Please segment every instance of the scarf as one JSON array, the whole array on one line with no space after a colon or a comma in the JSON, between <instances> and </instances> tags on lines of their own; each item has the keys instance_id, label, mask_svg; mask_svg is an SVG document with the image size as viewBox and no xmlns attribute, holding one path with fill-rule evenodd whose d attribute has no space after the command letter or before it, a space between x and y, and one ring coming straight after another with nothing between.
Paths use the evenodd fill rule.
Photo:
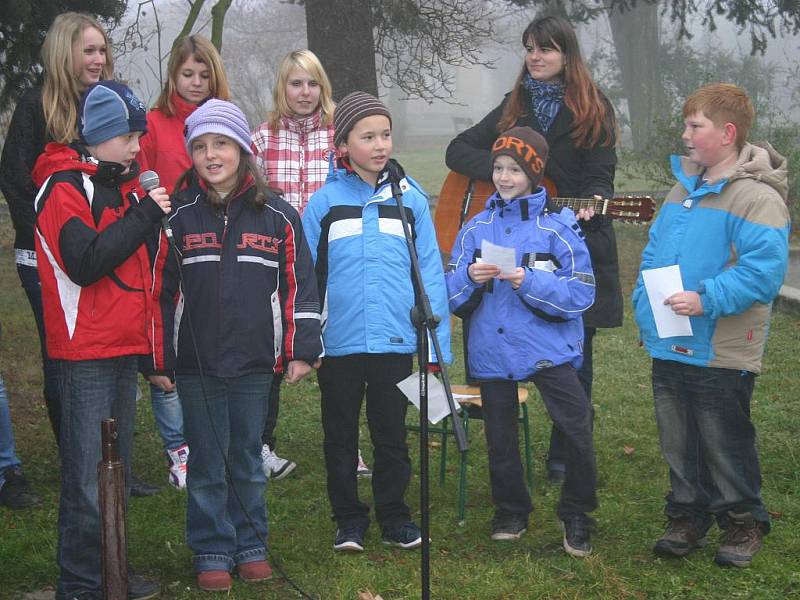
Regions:
<instances>
[{"instance_id":1,"label":"scarf","mask_svg":"<svg viewBox=\"0 0 800 600\"><path fill-rule=\"evenodd\" d=\"M529 73L526 73L523 79L523 85L530 95L532 107L536 118L541 126L544 133L548 131L554 120L563 102L565 89L565 83L547 83L538 81L532 78Z\"/></svg>"}]
</instances>

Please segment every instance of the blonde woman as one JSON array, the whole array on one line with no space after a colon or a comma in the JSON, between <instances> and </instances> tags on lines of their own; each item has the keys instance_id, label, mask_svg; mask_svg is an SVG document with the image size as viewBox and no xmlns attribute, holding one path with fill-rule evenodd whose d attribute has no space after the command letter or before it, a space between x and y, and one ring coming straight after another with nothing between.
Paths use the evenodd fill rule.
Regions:
<instances>
[{"instance_id":1,"label":"blonde woman","mask_svg":"<svg viewBox=\"0 0 800 600\"><path fill-rule=\"evenodd\" d=\"M34 201L37 191L31 176L34 164L48 142L68 143L77 139L78 107L83 90L100 79L112 79L113 63L108 36L96 19L84 13L68 12L57 16L47 33L40 55L44 73L43 85L27 91L19 101L13 115L0 162L0 186L9 206L15 233L15 258L19 277L32 308L40 338L44 378L44 396L49 418L57 443L59 439L61 406L57 365L46 353L41 291L34 240Z\"/></svg>"},{"instance_id":2,"label":"blonde woman","mask_svg":"<svg viewBox=\"0 0 800 600\"><path fill-rule=\"evenodd\" d=\"M168 79L154 107L147 115L148 134L142 138L137 159L143 171L154 170L159 174L161 185L165 186L170 194L176 193L175 185L182 174L193 166L184 143L185 121L201 103L210 98L230 100L230 93L227 75L219 52L207 38L197 35L184 37L172 50L168 64ZM149 376L153 414L159 429L168 461L169 471L168 482L177 489L185 489L189 451L183 433L183 417L181 404L173 382L166 376Z\"/></svg>"},{"instance_id":3,"label":"blonde woman","mask_svg":"<svg viewBox=\"0 0 800 600\"><path fill-rule=\"evenodd\" d=\"M268 115L268 120L253 131L252 140L256 150L256 166L271 187L282 191L285 200L302 215L311 195L323 185L328 174L330 157L335 150L333 139L334 135L333 118L334 106L331 84L317 56L309 50L295 50L287 55L281 62L273 92L273 109ZM275 452L274 430L277 422L281 376L277 375L272 380L266 424L262 438L262 454L263 468L268 477L281 480L296 468L295 462L280 457Z\"/></svg>"}]
</instances>

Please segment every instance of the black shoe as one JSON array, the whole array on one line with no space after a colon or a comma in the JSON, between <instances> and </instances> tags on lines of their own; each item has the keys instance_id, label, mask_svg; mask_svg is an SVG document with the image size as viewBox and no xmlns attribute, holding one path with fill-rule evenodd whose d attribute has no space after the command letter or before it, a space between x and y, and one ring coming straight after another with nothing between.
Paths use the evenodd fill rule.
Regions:
<instances>
[{"instance_id":1,"label":"black shoe","mask_svg":"<svg viewBox=\"0 0 800 600\"><path fill-rule=\"evenodd\" d=\"M491 540L514 540L518 539L526 532L528 524L528 516L516 514L510 515L505 515L496 515L492 520L492 531Z\"/></svg>"},{"instance_id":2,"label":"black shoe","mask_svg":"<svg viewBox=\"0 0 800 600\"><path fill-rule=\"evenodd\" d=\"M134 475L131 475L131 484L130 495L133 497L146 497L156 495L160 490L160 488L154 485L144 482Z\"/></svg>"},{"instance_id":3,"label":"black shoe","mask_svg":"<svg viewBox=\"0 0 800 600\"><path fill-rule=\"evenodd\" d=\"M590 539L591 535L591 529L593 522L590 518L581 515L568 518L562 522L564 531L563 546L566 552L572 556L581 558L585 557L592 553L592 548Z\"/></svg>"},{"instance_id":4,"label":"black shoe","mask_svg":"<svg viewBox=\"0 0 800 600\"><path fill-rule=\"evenodd\" d=\"M30 486L21 469L17 466L6 469L3 474L4 480L3 486L0 490L0 503L12 509L22 509L37 505L40 503L39 497L31 491Z\"/></svg>"},{"instance_id":5,"label":"black shoe","mask_svg":"<svg viewBox=\"0 0 800 600\"><path fill-rule=\"evenodd\" d=\"M154 597L160 594L160 586L158 582L153 580L147 579L140 575L129 572L128 577L128 598L131 600L146 600Z\"/></svg>"},{"instance_id":6,"label":"black shoe","mask_svg":"<svg viewBox=\"0 0 800 600\"><path fill-rule=\"evenodd\" d=\"M551 485L560 485L564 482L566 474L564 470L558 469L548 469L547 481Z\"/></svg>"}]
</instances>

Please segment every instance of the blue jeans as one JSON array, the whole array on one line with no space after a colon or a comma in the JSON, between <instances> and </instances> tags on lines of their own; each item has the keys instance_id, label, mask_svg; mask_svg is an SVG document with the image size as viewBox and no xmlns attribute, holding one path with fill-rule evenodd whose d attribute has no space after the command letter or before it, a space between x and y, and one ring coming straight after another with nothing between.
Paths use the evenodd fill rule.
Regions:
<instances>
[{"instance_id":1,"label":"blue jeans","mask_svg":"<svg viewBox=\"0 0 800 600\"><path fill-rule=\"evenodd\" d=\"M8 468L20 466L21 463L15 452L15 444L8 401L8 397L2 376L0 376L0 488L1 490L5 482L3 472Z\"/></svg>"},{"instance_id":2,"label":"blue jeans","mask_svg":"<svg viewBox=\"0 0 800 600\"><path fill-rule=\"evenodd\" d=\"M183 432L183 414L180 399L176 390L165 392L156 385L150 384L150 390L153 415L163 442L165 450L173 450L181 446L185 443Z\"/></svg>"},{"instance_id":3,"label":"blue jeans","mask_svg":"<svg viewBox=\"0 0 800 600\"><path fill-rule=\"evenodd\" d=\"M57 556L60 572L56 596L58 600L101 589L101 560L100 521L98 503L97 466L101 458L101 421L110 418L117 419L120 455L125 469L126 482L130 480L130 465L137 384L137 356L127 356L111 359L76 361L60 361L62 401L61 442L61 490L58 521L58 541Z\"/></svg>"},{"instance_id":4,"label":"blue jeans","mask_svg":"<svg viewBox=\"0 0 800 600\"><path fill-rule=\"evenodd\" d=\"M229 571L236 565L266 559L265 542L268 532L265 494L267 479L261 467L261 436L266 418L267 398L272 374L254 374L235 378L204 377L205 399L199 375L177 375L177 386L183 409L185 436L191 450L187 470L187 543L193 552L193 564L196 571L221 570ZM230 472L226 478L224 452ZM248 521L248 516L255 525L255 532Z\"/></svg>"},{"instance_id":5,"label":"blue jeans","mask_svg":"<svg viewBox=\"0 0 800 600\"><path fill-rule=\"evenodd\" d=\"M43 393L48 415L57 443L59 443L60 435L59 431L61 419L60 380L60 373L57 360L51 359L47 356L43 311L41 285L37 268L29 265L17 264L18 275L33 312L39 336L42 362L44 385Z\"/></svg>"},{"instance_id":6,"label":"blue jeans","mask_svg":"<svg viewBox=\"0 0 800 600\"><path fill-rule=\"evenodd\" d=\"M761 478L755 430L750 418L750 403L755 381L754 373L738 370L700 367L677 362L654 359L652 369L654 401L662 452L669 466L671 489L666 499L665 514L670 517L690 516L707 526L715 516L723 528L727 520L727 511L750 513L768 529L769 517L760 496Z\"/></svg>"}]
</instances>

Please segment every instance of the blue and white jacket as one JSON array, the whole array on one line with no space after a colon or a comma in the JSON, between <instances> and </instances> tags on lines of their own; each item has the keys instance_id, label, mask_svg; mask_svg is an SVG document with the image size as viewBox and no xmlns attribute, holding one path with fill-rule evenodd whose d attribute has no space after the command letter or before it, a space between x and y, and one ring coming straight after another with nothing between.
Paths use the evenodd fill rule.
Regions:
<instances>
[{"instance_id":1,"label":"blue and white jacket","mask_svg":"<svg viewBox=\"0 0 800 600\"><path fill-rule=\"evenodd\" d=\"M718 181L703 180L699 167L684 157L672 156L672 171L678 181L668 195L649 233L649 241L643 252L640 270L679 265L684 289L699 292L705 314L690 318L693 335L659 339L641 273L633 294L633 303L642 341L653 358L676 361L694 365L742 370L759 373L768 330L771 303L782 285L788 262L789 213L785 202L788 190L786 159L765 143L763 147L747 143L740 152L736 164Z\"/></svg>"},{"instance_id":2,"label":"blue and white jacket","mask_svg":"<svg viewBox=\"0 0 800 600\"><path fill-rule=\"evenodd\" d=\"M578 368L582 361L583 327L581 314L592 305L595 297L595 281L584 236L571 210L564 208L559 212L551 212L546 207L547 195L542 187L534 193L505 202L496 193L490 197L484 210L465 224L456 239L446 274L450 309L468 325L468 358L471 375L480 380L503 379L520 381L528 379L543 369L568 363ZM508 281L494 279L482 285L476 284L468 275L469 264L480 261L482 239L501 246L515 248L517 264L525 268L525 279L516 291Z\"/></svg>"},{"instance_id":3,"label":"blue and white jacket","mask_svg":"<svg viewBox=\"0 0 800 600\"><path fill-rule=\"evenodd\" d=\"M380 178L376 190L350 169L338 168L332 171L323 187L313 194L303 214L302 222L315 263L318 287L322 301L323 336L326 356L339 356L361 353L391 353L408 354L416 352L416 332L410 320L410 312L415 299L410 260L397 204L392 196L390 184ZM436 331L445 363L451 361L447 298L441 261L426 195L409 176L401 181L402 199L417 251L424 284L434 313L442 319Z\"/></svg>"}]
</instances>

